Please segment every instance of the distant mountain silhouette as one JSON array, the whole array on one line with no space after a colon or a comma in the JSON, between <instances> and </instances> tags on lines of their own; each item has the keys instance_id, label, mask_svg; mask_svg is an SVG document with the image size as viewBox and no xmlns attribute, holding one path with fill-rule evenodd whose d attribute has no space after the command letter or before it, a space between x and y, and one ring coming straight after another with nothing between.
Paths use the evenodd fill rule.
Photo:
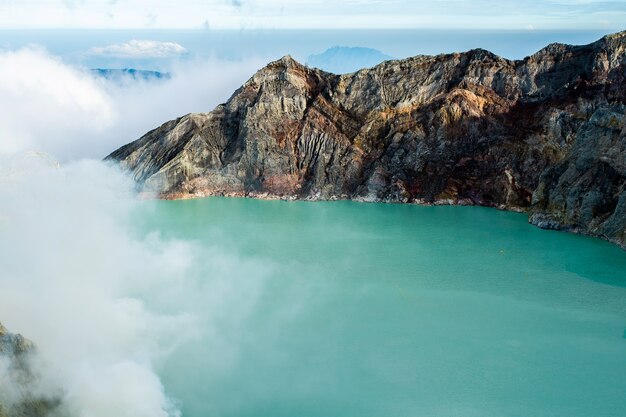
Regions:
<instances>
[{"instance_id":1,"label":"distant mountain silhouette","mask_svg":"<svg viewBox=\"0 0 626 417\"><path fill-rule=\"evenodd\" d=\"M96 68L91 70L95 75L114 81L132 80L139 81L165 80L171 78L170 73L148 70L140 70L131 68L115 69Z\"/></svg>"},{"instance_id":2,"label":"distant mountain silhouette","mask_svg":"<svg viewBox=\"0 0 626 417\"><path fill-rule=\"evenodd\" d=\"M394 58L375 49L360 47L335 46L320 54L310 55L307 59L306 64L311 67L315 67L323 70L329 72L341 74L354 72L360 69L376 66L382 62Z\"/></svg>"}]
</instances>

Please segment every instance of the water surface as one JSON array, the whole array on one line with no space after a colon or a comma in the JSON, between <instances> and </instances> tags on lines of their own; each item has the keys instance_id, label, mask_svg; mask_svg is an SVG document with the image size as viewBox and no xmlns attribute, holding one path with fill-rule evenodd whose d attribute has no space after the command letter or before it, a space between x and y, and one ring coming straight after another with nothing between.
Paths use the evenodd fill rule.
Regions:
<instances>
[{"instance_id":1,"label":"water surface","mask_svg":"<svg viewBox=\"0 0 626 417\"><path fill-rule=\"evenodd\" d=\"M342 202L313 203L212 198L199 200L146 202L141 223L145 230L158 230L163 237L193 241L203 265L190 273L197 289L188 306L198 317L197 333L162 364L160 371L168 393L180 401L184 416L359 416L416 416L623 417L626 413L626 252L598 239L538 229L528 224L526 215L475 207L430 207Z\"/></svg>"}]
</instances>

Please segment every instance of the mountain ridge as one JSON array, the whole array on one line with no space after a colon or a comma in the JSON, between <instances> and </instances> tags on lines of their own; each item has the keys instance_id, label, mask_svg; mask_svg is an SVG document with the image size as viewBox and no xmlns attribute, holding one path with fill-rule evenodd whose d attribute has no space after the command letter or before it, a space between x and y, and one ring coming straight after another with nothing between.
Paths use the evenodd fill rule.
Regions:
<instances>
[{"instance_id":1,"label":"mountain ridge","mask_svg":"<svg viewBox=\"0 0 626 417\"><path fill-rule=\"evenodd\" d=\"M552 44L521 60L507 60L481 48L463 52L394 60L349 74L338 75L303 66L288 55L260 69L224 103L207 113L190 114L166 123L106 157L130 171L141 193L162 198L187 198L218 195L319 200L340 199L407 203L480 205L527 212L533 225L594 235L624 246L626 235L626 32L619 32L587 45Z\"/></svg>"}]
</instances>

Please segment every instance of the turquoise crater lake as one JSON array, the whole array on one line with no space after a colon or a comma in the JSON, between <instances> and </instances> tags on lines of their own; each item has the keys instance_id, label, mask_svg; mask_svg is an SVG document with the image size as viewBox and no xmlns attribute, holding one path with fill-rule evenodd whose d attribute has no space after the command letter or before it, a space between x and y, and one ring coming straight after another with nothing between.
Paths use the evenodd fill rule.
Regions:
<instances>
[{"instance_id":1,"label":"turquoise crater lake","mask_svg":"<svg viewBox=\"0 0 626 417\"><path fill-rule=\"evenodd\" d=\"M184 416L311 416L397 417L410 416L624 417L626 413L626 252L602 240L534 228L524 215L477 207L431 207L345 202L294 202L211 198L192 201L143 201L139 222L142 232L157 230L162 237L191 242L199 263L190 269L183 306L167 304L179 296L174 288L170 297L155 297L150 301L167 311L186 310L195 317L196 327L158 367L167 393L178 401Z\"/></svg>"}]
</instances>

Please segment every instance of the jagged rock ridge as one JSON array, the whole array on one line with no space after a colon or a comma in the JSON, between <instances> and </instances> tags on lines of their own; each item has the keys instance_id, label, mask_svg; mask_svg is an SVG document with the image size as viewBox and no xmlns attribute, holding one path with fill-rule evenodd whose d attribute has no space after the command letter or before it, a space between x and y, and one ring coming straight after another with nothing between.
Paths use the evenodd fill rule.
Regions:
<instances>
[{"instance_id":1,"label":"jagged rock ridge","mask_svg":"<svg viewBox=\"0 0 626 417\"><path fill-rule=\"evenodd\" d=\"M34 393L32 388L37 376L32 372L29 363L30 356L34 351L34 346L32 342L21 335L10 333L0 322L0 417L43 417L48 415L57 408L59 403L57 399L44 398Z\"/></svg>"},{"instance_id":2,"label":"jagged rock ridge","mask_svg":"<svg viewBox=\"0 0 626 417\"><path fill-rule=\"evenodd\" d=\"M385 62L376 67L341 76L306 67L287 57L267 65L236 91L228 101L208 113L190 114L169 122L107 156L130 171L142 192L172 199L215 195L317 199L352 199L389 202L482 205L529 212L531 222L541 227L568 230L598 236L623 245L626 241L626 53L626 31L583 46L552 44L523 60L511 61L482 50Z\"/></svg>"}]
</instances>

